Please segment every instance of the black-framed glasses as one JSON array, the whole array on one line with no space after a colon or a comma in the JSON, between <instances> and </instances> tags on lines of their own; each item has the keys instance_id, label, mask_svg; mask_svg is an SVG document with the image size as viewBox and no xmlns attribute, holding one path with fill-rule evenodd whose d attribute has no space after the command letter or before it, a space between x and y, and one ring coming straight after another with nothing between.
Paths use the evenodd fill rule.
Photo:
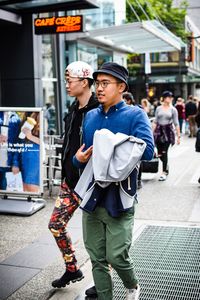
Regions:
<instances>
[{"instance_id":1,"label":"black-framed glasses","mask_svg":"<svg viewBox=\"0 0 200 300\"><path fill-rule=\"evenodd\" d=\"M98 88L100 85L103 89L108 88L106 87L110 84L116 84L121 82L117 81L112 81L114 82L104 80L102 81L96 81L94 82L95 86L95 88Z\"/></svg>"}]
</instances>

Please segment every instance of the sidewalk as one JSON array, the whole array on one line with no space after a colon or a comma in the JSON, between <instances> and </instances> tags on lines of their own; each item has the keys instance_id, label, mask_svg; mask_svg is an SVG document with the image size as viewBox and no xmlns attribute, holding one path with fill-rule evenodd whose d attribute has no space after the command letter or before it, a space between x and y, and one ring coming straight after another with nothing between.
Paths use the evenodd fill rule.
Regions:
<instances>
[{"instance_id":1,"label":"sidewalk","mask_svg":"<svg viewBox=\"0 0 200 300\"><path fill-rule=\"evenodd\" d=\"M57 188L54 188L52 200L48 196L47 190L45 196L47 203L46 207L29 217L23 217L11 215L0 215L0 224L1 236L0 243L1 247L0 254L0 300L6 299L6 294L8 300L74 300L84 300L84 290L92 285L91 267L90 262L82 241L81 216L81 211L79 208L69 224L69 230L72 235L79 263L85 275L85 279L75 284L71 284L64 289L58 290L51 288L51 281L61 276L64 271L64 265L59 251L53 238L47 228L49 219L54 205L54 201L57 193ZM200 186L197 181L200 174L200 154L195 152L194 147L195 140L184 136L180 146L175 146L170 149L170 173L166 182L158 182L159 174L143 174L143 188L138 191L139 204L138 204L135 218L134 235L134 239L140 235L146 225L171 226L186 226L200 228Z\"/></svg>"}]
</instances>

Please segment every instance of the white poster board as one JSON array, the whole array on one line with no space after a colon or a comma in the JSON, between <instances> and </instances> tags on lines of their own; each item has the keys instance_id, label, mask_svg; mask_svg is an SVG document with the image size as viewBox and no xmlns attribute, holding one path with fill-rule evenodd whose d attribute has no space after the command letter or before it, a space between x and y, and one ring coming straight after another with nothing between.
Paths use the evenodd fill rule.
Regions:
<instances>
[{"instance_id":1,"label":"white poster board","mask_svg":"<svg viewBox=\"0 0 200 300\"><path fill-rule=\"evenodd\" d=\"M38 196L43 194L43 118L43 112L41 108L10 108L0 107L0 194L16 194L25 195Z\"/></svg>"}]
</instances>

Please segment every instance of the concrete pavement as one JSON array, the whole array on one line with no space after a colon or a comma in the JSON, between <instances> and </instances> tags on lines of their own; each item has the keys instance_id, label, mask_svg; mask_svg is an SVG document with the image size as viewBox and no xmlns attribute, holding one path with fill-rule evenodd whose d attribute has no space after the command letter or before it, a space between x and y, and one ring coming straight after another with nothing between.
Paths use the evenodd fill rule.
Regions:
<instances>
[{"instance_id":1,"label":"concrete pavement","mask_svg":"<svg viewBox=\"0 0 200 300\"><path fill-rule=\"evenodd\" d=\"M16 299L23 300L45 300L49 299L54 300L80 300L84 299L84 290L92 284L91 265L82 241L81 216L81 211L79 208L70 222L69 227L74 243L79 263L84 271L85 279L78 283L72 284L61 290L55 290L51 288L51 281L61 275L64 270L64 265L59 251L52 237L47 228L49 219L54 205L54 201L58 190L55 186L53 193L53 198L48 198L48 191L46 191L45 196L47 203L46 207L29 217L9 215L0 215L0 229L1 233L0 244L0 300L7 299L12 300ZM159 174L142 174L143 188L138 191L139 204L136 211L134 233L134 239L139 235L143 227L147 224L182 226L200 226L200 186L197 181L200 174L200 153L195 153L195 139L184 135L181 140L181 145L175 145L170 150L169 161L170 173L166 182L158 182Z\"/></svg>"}]
</instances>

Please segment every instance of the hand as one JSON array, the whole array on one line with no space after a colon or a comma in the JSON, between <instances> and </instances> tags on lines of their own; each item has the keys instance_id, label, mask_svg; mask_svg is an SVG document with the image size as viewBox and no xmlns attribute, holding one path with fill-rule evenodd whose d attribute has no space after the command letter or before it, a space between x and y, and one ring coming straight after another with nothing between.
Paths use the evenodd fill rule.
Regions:
<instances>
[{"instance_id":1,"label":"hand","mask_svg":"<svg viewBox=\"0 0 200 300\"><path fill-rule=\"evenodd\" d=\"M180 142L180 137L178 137L177 139L177 143L179 146Z\"/></svg>"},{"instance_id":2,"label":"hand","mask_svg":"<svg viewBox=\"0 0 200 300\"><path fill-rule=\"evenodd\" d=\"M92 153L93 146L91 146L85 151L83 151L83 150L85 146L85 144L83 144L78 150L76 153L76 155L75 155L78 161L82 163L86 163L89 159L91 157Z\"/></svg>"},{"instance_id":3,"label":"hand","mask_svg":"<svg viewBox=\"0 0 200 300\"><path fill-rule=\"evenodd\" d=\"M0 143L2 143L2 144L6 142L7 142L7 137L4 135L0 134Z\"/></svg>"}]
</instances>

